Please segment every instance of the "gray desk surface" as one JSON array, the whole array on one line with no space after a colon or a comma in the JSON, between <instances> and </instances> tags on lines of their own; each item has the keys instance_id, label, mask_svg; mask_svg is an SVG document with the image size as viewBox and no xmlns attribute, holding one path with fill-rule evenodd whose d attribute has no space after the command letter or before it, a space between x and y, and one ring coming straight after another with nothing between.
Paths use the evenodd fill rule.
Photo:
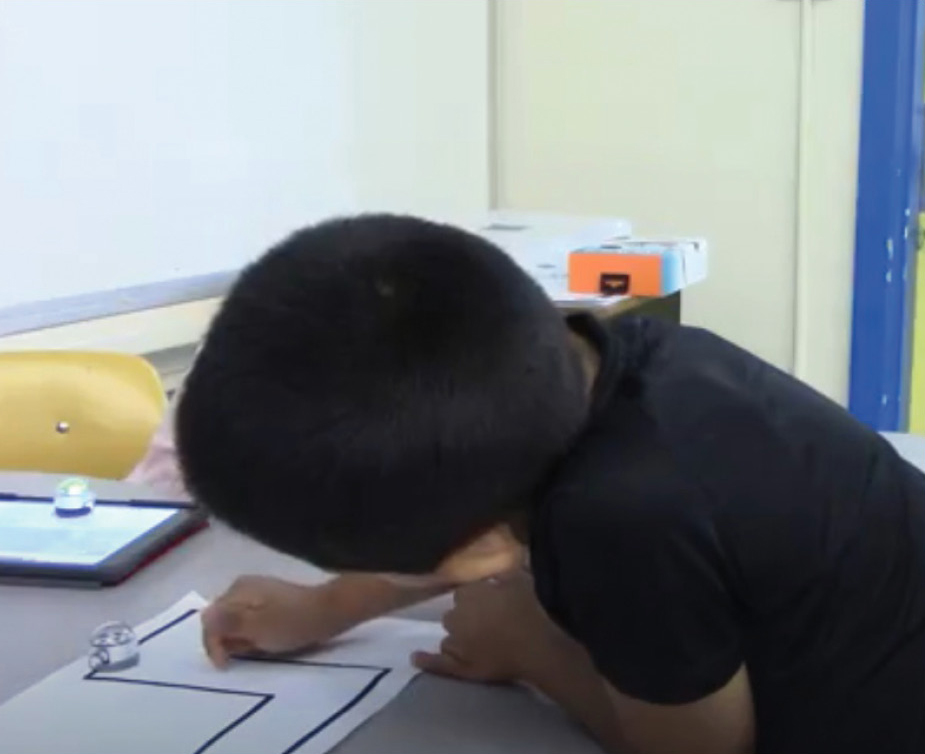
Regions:
<instances>
[{"instance_id":1,"label":"gray desk surface","mask_svg":"<svg viewBox=\"0 0 925 754\"><path fill-rule=\"evenodd\" d=\"M155 615L192 589L208 597L218 595L238 574L261 573L310 583L321 578L321 573L304 564L271 551L215 524L112 590L89 591L0 585L0 703L82 654L90 631L105 620L119 619L135 624ZM399 754L441 752L447 754L498 754L512 752L572 754L596 753L600 750L556 710L538 701L523 690L461 684L422 675L391 704L336 749L341 754ZM41 493L53 488L50 476L0 474L0 490ZM889 437L909 460L925 470L925 438L894 436ZM433 618L441 614L441 604L420 607L411 617ZM126 486L105 482L97 490L104 494L111 485L115 494Z\"/></svg>"},{"instance_id":2,"label":"gray desk surface","mask_svg":"<svg viewBox=\"0 0 925 754\"><path fill-rule=\"evenodd\" d=\"M270 551L216 524L173 550L120 586L104 590L80 590L0 585L0 703L83 654L90 631L105 620L120 619L134 624L156 615L192 589L209 598L222 592L236 576L246 573L262 573L305 582L321 579L321 574L305 564ZM421 676L381 713L370 720L334 750L340 754L431 754L494 754L522 752L532 754L589 754L600 751L587 737L557 711L520 689L478 686ZM0 490L43 494L53 487L52 479L38 475L0 474ZM412 617L438 617L443 607L431 604L412 613ZM110 485L116 491L125 486L109 484L97 488L103 494Z\"/></svg>"}]
</instances>

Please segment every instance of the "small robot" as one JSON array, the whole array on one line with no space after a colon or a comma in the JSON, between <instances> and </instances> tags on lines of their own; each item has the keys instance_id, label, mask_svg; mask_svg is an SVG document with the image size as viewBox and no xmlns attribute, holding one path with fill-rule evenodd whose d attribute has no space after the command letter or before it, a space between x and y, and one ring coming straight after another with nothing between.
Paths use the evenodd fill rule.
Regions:
<instances>
[{"instance_id":1,"label":"small robot","mask_svg":"<svg viewBox=\"0 0 925 754\"><path fill-rule=\"evenodd\" d=\"M134 630L124 622L112 621L99 626L92 634L90 640L91 649L88 659L90 670L98 672L115 672L132 667L139 662L139 644Z\"/></svg>"},{"instance_id":2,"label":"small robot","mask_svg":"<svg viewBox=\"0 0 925 754\"><path fill-rule=\"evenodd\" d=\"M57 486L54 497L54 510L57 516L72 517L86 515L93 510L96 498L87 481L79 478L71 478L63 481Z\"/></svg>"}]
</instances>

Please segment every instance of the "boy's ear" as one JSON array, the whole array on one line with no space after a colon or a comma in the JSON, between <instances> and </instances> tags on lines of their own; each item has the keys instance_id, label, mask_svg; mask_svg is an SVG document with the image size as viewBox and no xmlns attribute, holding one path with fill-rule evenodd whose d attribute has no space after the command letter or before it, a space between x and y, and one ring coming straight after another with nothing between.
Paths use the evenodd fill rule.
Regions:
<instances>
[{"instance_id":1,"label":"boy's ear","mask_svg":"<svg viewBox=\"0 0 925 754\"><path fill-rule=\"evenodd\" d=\"M435 574L449 582L460 584L478 581L514 570L522 566L524 559L524 547L507 524L500 524L481 534L446 557L437 568Z\"/></svg>"}]
</instances>

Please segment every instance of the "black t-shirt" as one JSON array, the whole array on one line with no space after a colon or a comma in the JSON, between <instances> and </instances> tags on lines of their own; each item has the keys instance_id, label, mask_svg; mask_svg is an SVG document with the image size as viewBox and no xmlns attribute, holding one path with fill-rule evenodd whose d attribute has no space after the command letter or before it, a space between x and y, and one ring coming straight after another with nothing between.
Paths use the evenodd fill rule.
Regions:
<instances>
[{"instance_id":1,"label":"black t-shirt","mask_svg":"<svg viewBox=\"0 0 925 754\"><path fill-rule=\"evenodd\" d=\"M537 508L531 532L532 566L539 598L553 619L589 650L601 673L621 692L641 700L668 705L694 701L721 689L744 662L748 670L755 704L758 752L797 754L902 754L925 751L925 476L899 457L885 440L804 384L708 332L635 318L621 318L605 326L583 317L571 323L599 346L602 359L587 430L558 470Z\"/></svg>"}]
</instances>

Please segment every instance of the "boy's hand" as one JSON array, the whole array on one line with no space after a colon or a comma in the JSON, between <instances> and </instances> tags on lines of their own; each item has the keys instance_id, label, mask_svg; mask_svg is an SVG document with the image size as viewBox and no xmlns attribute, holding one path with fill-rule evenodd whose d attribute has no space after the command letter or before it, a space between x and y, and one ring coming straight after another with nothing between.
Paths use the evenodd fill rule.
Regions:
<instances>
[{"instance_id":1,"label":"boy's hand","mask_svg":"<svg viewBox=\"0 0 925 754\"><path fill-rule=\"evenodd\" d=\"M532 579L526 574L507 575L500 579L476 583L458 589L455 594L455 606L444 616L443 624L448 633L438 654L419 652L411 658L416 666L428 672L472 681L491 682L509 682L529 678L547 655L547 649L559 634L559 630L546 615L535 597Z\"/></svg>"},{"instance_id":2,"label":"boy's hand","mask_svg":"<svg viewBox=\"0 0 925 754\"><path fill-rule=\"evenodd\" d=\"M229 590L212 603L202 614L203 645L211 661L218 667L226 665L231 655L255 652L280 654L306 649L329 640L350 626L343 616L333 609L330 595L332 582L318 586L304 586L269 577L255 576L243 576L235 581Z\"/></svg>"}]
</instances>

